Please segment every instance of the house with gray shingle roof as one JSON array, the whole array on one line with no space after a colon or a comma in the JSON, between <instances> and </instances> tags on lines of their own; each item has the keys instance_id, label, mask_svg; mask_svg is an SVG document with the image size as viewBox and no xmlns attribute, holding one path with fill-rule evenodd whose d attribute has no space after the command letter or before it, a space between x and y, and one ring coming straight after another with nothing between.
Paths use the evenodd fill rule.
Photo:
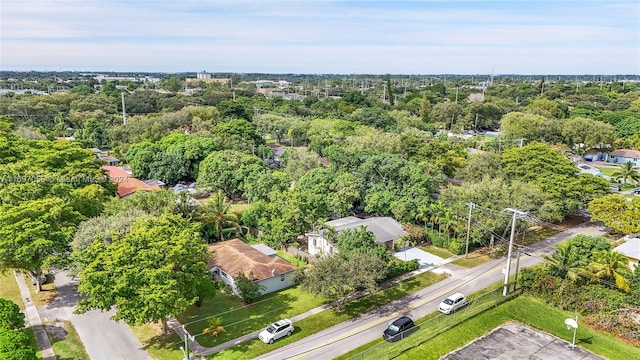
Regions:
<instances>
[{"instance_id":1,"label":"house with gray shingle roof","mask_svg":"<svg viewBox=\"0 0 640 360\"><path fill-rule=\"evenodd\" d=\"M357 229L363 226L374 235L376 244L383 246L393 252L395 240L407 234L402 225L394 219L390 217L374 217L362 219L353 216L349 216L324 223L326 228L333 228L336 234L344 230L350 230ZM338 253L334 243L329 239L327 229L323 229L316 232L306 233L308 244L308 252L313 255L326 255Z\"/></svg>"}]
</instances>

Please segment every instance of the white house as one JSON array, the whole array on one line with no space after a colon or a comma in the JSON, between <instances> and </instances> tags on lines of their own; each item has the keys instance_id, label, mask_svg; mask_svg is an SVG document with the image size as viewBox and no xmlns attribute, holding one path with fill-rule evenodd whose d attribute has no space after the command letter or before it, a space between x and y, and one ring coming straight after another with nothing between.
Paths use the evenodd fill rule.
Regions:
<instances>
[{"instance_id":1,"label":"white house","mask_svg":"<svg viewBox=\"0 0 640 360\"><path fill-rule=\"evenodd\" d=\"M393 252L395 240L407 234L402 225L394 219L390 217L375 217L364 219L351 216L326 222L326 227L332 227L338 233L341 231L349 229L357 229L363 226L375 236L375 242L379 245L384 246ZM323 229L317 232L306 233L308 244L308 252L313 255L325 255L337 253L335 245L327 237L327 230Z\"/></svg>"},{"instance_id":2,"label":"white house","mask_svg":"<svg viewBox=\"0 0 640 360\"><path fill-rule=\"evenodd\" d=\"M622 244L618 246L613 249L614 251L624 255L628 258L629 262L629 267L633 270L636 266L640 266L640 238L627 235L625 237L626 241Z\"/></svg>"},{"instance_id":3,"label":"white house","mask_svg":"<svg viewBox=\"0 0 640 360\"><path fill-rule=\"evenodd\" d=\"M285 260L277 256L275 251L267 246L262 244L251 246L237 239L211 244L208 249L213 254L208 262L208 267L213 279L221 280L230 286L234 293L238 294L234 279L241 272L255 283L265 286L262 294L273 292L294 285L292 278L293 273L297 268Z\"/></svg>"},{"instance_id":4,"label":"white house","mask_svg":"<svg viewBox=\"0 0 640 360\"><path fill-rule=\"evenodd\" d=\"M636 150L628 149L620 149L612 152L607 155L607 162L610 162L620 164L624 164L628 162L632 163L634 167L640 166L640 151Z\"/></svg>"}]
</instances>

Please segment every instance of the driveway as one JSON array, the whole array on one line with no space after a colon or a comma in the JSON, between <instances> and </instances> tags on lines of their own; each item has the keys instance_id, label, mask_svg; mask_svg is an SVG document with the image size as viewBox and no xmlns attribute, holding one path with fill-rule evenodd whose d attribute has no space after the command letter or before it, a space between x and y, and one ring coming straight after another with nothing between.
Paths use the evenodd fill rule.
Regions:
<instances>
[{"instance_id":1,"label":"driveway","mask_svg":"<svg viewBox=\"0 0 640 360\"><path fill-rule=\"evenodd\" d=\"M396 258L405 261L417 259L420 265L419 268L424 268L432 266L440 263L443 259L437 256L433 255L418 248L413 247L409 248L404 248L400 251L393 254Z\"/></svg>"},{"instance_id":2,"label":"driveway","mask_svg":"<svg viewBox=\"0 0 640 360\"><path fill-rule=\"evenodd\" d=\"M59 294L50 304L37 308L43 321L68 320L73 324L91 359L98 360L119 360L123 359L140 360L152 360L143 348L142 344L137 340L128 326L122 322L111 321L110 317L114 315L114 311L104 312L96 310L78 315L72 313L79 298L77 291L77 282L67 276L66 272L60 271L55 273L55 283Z\"/></svg>"}]
</instances>

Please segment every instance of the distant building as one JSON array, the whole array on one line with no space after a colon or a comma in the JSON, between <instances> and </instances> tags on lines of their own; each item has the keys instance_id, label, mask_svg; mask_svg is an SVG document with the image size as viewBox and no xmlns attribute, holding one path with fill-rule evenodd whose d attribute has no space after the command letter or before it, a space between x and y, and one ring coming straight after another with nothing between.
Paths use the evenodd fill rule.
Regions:
<instances>
[{"instance_id":1,"label":"distant building","mask_svg":"<svg viewBox=\"0 0 640 360\"><path fill-rule=\"evenodd\" d=\"M126 170L126 169L114 166L103 165L101 169L106 170L108 178L117 186L117 194L122 198L129 196L138 191L148 191L159 190L162 188L157 185L149 185L142 181L131 176Z\"/></svg>"},{"instance_id":2,"label":"distant building","mask_svg":"<svg viewBox=\"0 0 640 360\"><path fill-rule=\"evenodd\" d=\"M614 251L624 255L628 258L629 263L629 267L633 270L635 267L640 266L640 239L638 234L633 235L628 235L624 237L625 242L618 246L613 249Z\"/></svg>"},{"instance_id":3,"label":"distant building","mask_svg":"<svg viewBox=\"0 0 640 360\"><path fill-rule=\"evenodd\" d=\"M607 155L606 161L619 164L624 164L628 162L632 163L634 167L640 166L640 151L636 150L628 149L620 149L612 152Z\"/></svg>"},{"instance_id":4,"label":"distant building","mask_svg":"<svg viewBox=\"0 0 640 360\"><path fill-rule=\"evenodd\" d=\"M197 73L195 78L187 78L185 79L187 83L197 83L201 82L208 83L216 83L227 84L232 80L228 78L214 78L211 73L205 72L207 71L203 71Z\"/></svg>"}]
</instances>

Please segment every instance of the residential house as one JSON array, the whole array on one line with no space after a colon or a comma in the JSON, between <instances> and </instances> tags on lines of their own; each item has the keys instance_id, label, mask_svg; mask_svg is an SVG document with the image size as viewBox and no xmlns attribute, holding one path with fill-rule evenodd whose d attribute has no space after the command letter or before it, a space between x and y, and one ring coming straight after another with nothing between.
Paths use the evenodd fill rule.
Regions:
<instances>
[{"instance_id":1,"label":"residential house","mask_svg":"<svg viewBox=\"0 0 640 360\"><path fill-rule=\"evenodd\" d=\"M297 269L294 265L279 257L274 250L265 245L261 244L251 246L238 239L234 239L209 245L209 251L213 253L208 263L208 267L213 279L221 280L230 286L233 292L237 294L235 280L239 273L243 272L245 276L254 282L265 287L261 293L265 294L280 290L294 285L292 278L293 272Z\"/></svg>"},{"instance_id":2,"label":"residential house","mask_svg":"<svg viewBox=\"0 0 640 360\"><path fill-rule=\"evenodd\" d=\"M336 234L343 230L352 229L357 229L363 226L374 235L376 244L383 246L393 252L395 240L407 234L402 225L394 219L390 217L373 217L365 219L350 216L330 221L325 223L326 227L331 227L335 230ZM337 249L334 243L328 238L326 228L316 232L307 233L308 251L310 254L319 256L337 253Z\"/></svg>"},{"instance_id":3,"label":"residential house","mask_svg":"<svg viewBox=\"0 0 640 360\"><path fill-rule=\"evenodd\" d=\"M101 168L107 172L106 174L109 178L111 182L117 185L117 194L122 198L129 196L140 190L147 191L160 190L162 186L156 185L150 185L136 178L131 176L131 174L121 167L104 165Z\"/></svg>"},{"instance_id":4,"label":"residential house","mask_svg":"<svg viewBox=\"0 0 640 360\"><path fill-rule=\"evenodd\" d=\"M609 153L607 157L606 161L619 164L624 164L630 162L636 167L640 167L640 151L636 150L626 149L620 149Z\"/></svg>"},{"instance_id":5,"label":"residential house","mask_svg":"<svg viewBox=\"0 0 640 360\"><path fill-rule=\"evenodd\" d=\"M624 255L628 258L629 262L629 267L633 270L635 267L640 266L640 237L628 235L625 237L626 241L622 244L614 248L614 251Z\"/></svg>"}]
</instances>

